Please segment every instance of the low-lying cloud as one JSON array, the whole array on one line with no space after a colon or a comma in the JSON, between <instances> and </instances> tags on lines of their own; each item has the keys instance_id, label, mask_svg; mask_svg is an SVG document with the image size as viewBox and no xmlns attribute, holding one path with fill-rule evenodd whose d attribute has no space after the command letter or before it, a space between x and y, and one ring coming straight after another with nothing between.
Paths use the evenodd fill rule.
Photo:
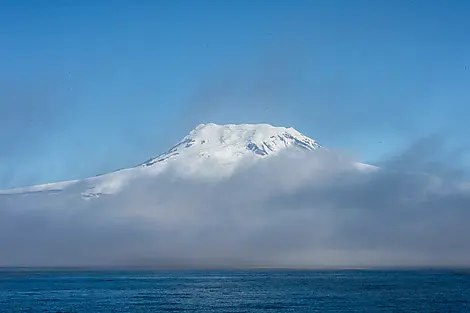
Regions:
<instances>
[{"instance_id":1,"label":"low-lying cloud","mask_svg":"<svg viewBox=\"0 0 470 313\"><path fill-rule=\"evenodd\" d=\"M179 177L178 172L170 167L161 175L132 182L121 193L86 201L70 188L58 193L19 195L0 195L0 266L145 266L168 267L256 267L260 266L306 268L391 266L464 266L470 264L470 229L467 225L470 215L470 186L456 179L400 170L357 171L349 161L325 152L317 152L303 155L286 154L264 160L254 165L241 168L229 178L219 181L201 181Z\"/></svg>"}]
</instances>

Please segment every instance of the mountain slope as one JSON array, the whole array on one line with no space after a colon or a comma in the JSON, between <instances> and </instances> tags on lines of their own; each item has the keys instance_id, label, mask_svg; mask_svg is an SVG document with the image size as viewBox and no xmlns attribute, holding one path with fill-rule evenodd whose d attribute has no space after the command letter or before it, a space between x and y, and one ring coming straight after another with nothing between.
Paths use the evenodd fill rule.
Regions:
<instances>
[{"instance_id":1,"label":"mountain slope","mask_svg":"<svg viewBox=\"0 0 470 313\"><path fill-rule=\"evenodd\" d=\"M325 149L317 142L292 128L276 127L266 124L237 124L219 125L212 123L208 124L200 124L178 143L168 151L153 158L135 167L122 170L82 180L54 183L10 190L0 191L1 194L44 192L58 192L72 189L80 192L83 198L87 199L107 194L115 194L135 179L151 177L160 173L169 167L177 171L179 176L197 178L219 178L227 176L233 173L239 165L247 165L267 157L275 156L284 150L295 151L309 151L317 149ZM366 166L361 164L361 168Z\"/></svg>"}]
</instances>

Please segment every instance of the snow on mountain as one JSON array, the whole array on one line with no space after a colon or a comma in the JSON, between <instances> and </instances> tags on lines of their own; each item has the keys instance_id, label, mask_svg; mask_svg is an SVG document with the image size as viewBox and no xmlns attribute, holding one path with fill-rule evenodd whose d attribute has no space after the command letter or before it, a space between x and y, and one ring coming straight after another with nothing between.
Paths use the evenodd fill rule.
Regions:
<instances>
[{"instance_id":1,"label":"snow on mountain","mask_svg":"<svg viewBox=\"0 0 470 313\"><path fill-rule=\"evenodd\" d=\"M321 147L321 145L292 128L276 127L266 124L240 124L218 125L211 123L209 124L201 124L193 130L181 141L168 151L143 163L142 166L146 167L161 163L167 162L176 158L183 158L189 160L191 164L197 165L202 160L211 159L222 165L234 165L242 159L248 157L262 158L262 157L274 155L287 148L293 147L305 150L313 150Z\"/></svg>"},{"instance_id":2,"label":"snow on mountain","mask_svg":"<svg viewBox=\"0 0 470 313\"><path fill-rule=\"evenodd\" d=\"M323 148L320 144L292 128L276 127L266 124L237 124L219 125L210 123L199 125L171 149L135 167L122 170L82 180L54 183L10 190L0 191L0 194L47 192L59 192L65 189L77 189L85 199L97 197L118 192L135 179L156 176L170 166L177 171L180 176L201 178L210 177L224 177L231 174L241 164L245 165L269 157L277 155L284 150L299 150L308 151ZM357 164L357 169L368 169L371 167L363 164Z\"/></svg>"}]
</instances>

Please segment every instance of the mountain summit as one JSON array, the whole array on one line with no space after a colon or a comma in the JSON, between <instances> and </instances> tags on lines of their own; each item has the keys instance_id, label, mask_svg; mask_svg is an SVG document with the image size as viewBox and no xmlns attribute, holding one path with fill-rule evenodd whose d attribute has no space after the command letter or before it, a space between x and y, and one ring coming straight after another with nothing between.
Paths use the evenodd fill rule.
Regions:
<instances>
[{"instance_id":1,"label":"mountain summit","mask_svg":"<svg viewBox=\"0 0 470 313\"><path fill-rule=\"evenodd\" d=\"M160 155L145 162L142 166L150 166L170 160L179 157L191 159L193 161L200 159L212 159L224 164L231 164L235 163L240 159L249 156L262 157L275 154L287 148L296 148L306 150L313 150L322 147L321 145L292 128L277 127L267 124L235 124L219 125L211 123L207 124L200 124L178 143L168 151Z\"/></svg>"}]
</instances>

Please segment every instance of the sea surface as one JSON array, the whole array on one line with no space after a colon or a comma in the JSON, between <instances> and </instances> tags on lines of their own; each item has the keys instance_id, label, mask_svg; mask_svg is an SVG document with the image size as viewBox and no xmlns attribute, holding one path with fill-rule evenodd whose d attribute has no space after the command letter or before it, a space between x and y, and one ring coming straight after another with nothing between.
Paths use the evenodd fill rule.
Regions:
<instances>
[{"instance_id":1,"label":"sea surface","mask_svg":"<svg viewBox=\"0 0 470 313\"><path fill-rule=\"evenodd\" d=\"M355 270L333 271L254 271L125 271L5 270L0 270L0 313L13 312L427 312L470 312L470 271L365 271Z\"/></svg>"}]
</instances>

